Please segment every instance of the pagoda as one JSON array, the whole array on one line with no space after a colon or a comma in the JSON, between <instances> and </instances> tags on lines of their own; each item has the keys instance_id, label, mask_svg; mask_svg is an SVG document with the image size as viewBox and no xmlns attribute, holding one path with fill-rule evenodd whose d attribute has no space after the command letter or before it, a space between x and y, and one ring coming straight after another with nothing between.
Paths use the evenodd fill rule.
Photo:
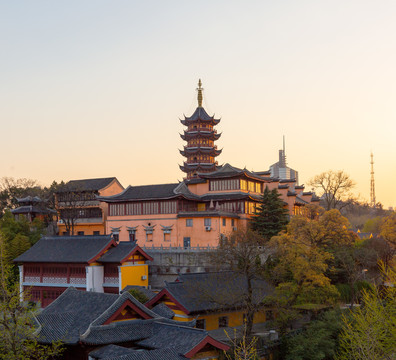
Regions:
<instances>
[{"instance_id":1,"label":"pagoda","mask_svg":"<svg viewBox=\"0 0 396 360\"><path fill-rule=\"evenodd\" d=\"M214 143L221 135L214 128L220 121L220 119L215 119L214 116L209 116L202 106L203 96L203 90L200 78L197 89L198 95L198 106L194 113L189 117L184 116L184 120L180 120L183 125L187 126L187 129L180 135L183 140L187 141L187 145L179 152L188 159L179 167L183 172L187 173L187 180L196 177L198 173L206 173L216 171L218 163L214 160L216 156L220 155L223 150L218 150Z\"/></svg>"}]
</instances>

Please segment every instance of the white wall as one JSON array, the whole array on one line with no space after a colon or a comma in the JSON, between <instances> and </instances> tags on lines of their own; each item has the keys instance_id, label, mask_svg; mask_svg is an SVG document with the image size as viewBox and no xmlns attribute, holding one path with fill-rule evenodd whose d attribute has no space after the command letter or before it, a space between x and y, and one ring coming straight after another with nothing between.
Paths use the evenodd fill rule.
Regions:
<instances>
[{"instance_id":1,"label":"white wall","mask_svg":"<svg viewBox=\"0 0 396 360\"><path fill-rule=\"evenodd\" d=\"M86 291L102 292L103 293L104 292L103 285L104 274L104 270L103 266L87 266L86 269Z\"/></svg>"}]
</instances>

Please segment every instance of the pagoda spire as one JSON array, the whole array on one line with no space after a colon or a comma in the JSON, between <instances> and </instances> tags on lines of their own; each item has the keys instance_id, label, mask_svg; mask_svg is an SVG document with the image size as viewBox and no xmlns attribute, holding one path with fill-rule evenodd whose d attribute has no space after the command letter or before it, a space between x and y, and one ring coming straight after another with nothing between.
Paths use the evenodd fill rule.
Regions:
<instances>
[{"instance_id":1,"label":"pagoda spire","mask_svg":"<svg viewBox=\"0 0 396 360\"><path fill-rule=\"evenodd\" d=\"M199 79L197 91L198 106L194 113L189 117L185 117L181 122L186 128L183 134L180 134L181 138L188 143L184 145L183 150L179 150L182 156L187 158L180 167L183 172L187 173L187 180L198 176L198 173L207 172L212 172L217 170L218 164L215 158L223 152L215 146L215 141L220 138L221 134L217 133L215 127L220 121L220 119L216 119L212 116L208 115L202 106L203 96L203 91L201 79Z\"/></svg>"},{"instance_id":2,"label":"pagoda spire","mask_svg":"<svg viewBox=\"0 0 396 360\"><path fill-rule=\"evenodd\" d=\"M198 88L196 89L198 93L197 100L198 98L198 107L202 107L203 95L203 91L201 79L199 79L198 86Z\"/></svg>"}]
</instances>

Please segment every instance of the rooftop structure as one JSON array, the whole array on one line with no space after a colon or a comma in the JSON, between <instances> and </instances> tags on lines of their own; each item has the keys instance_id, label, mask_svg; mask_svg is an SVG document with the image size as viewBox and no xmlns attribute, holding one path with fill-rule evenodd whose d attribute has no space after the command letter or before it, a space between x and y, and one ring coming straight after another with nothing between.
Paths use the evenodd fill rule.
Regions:
<instances>
[{"instance_id":1,"label":"rooftop structure","mask_svg":"<svg viewBox=\"0 0 396 360\"><path fill-rule=\"evenodd\" d=\"M62 358L69 359L126 359L163 359L176 360L190 358L200 358L204 355L216 358L223 350L227 350L229 346L210 337L206 331L194 328L195 321L181 323L162 317L139 302L127 292L120 295L79 291L71 287L56 300L37 315L39 343L46 344L60 340L65 344L66 351Z\"/></svg>"},{"instance_id":2,"label":"rooftop structure","mask_svg":"<svg viewBox=\"0 0 396 360\"><path fill-rule=\"evenodd\" d=\"M281 180L295 180L297 185L298 185L298 172L295 170L287 166L285 147L285 137L283 137L283 149L279 150L279 161L270 166L270 171L271 177L280 179Z\"/></svg>"},{"instance_id":3,"label":"rooftop structure","mask_svg":"<svg viewBox=\"0 0 396 360\"><path fill-rule=\"evenodd\" d=\"M215 119L214 116L209 116L202 106L203 94L203 90L201 80L199 80L197 91L198 93L198 106L194 113L189 117L184 117L184 120L180 120L183 125L187 126L187 129L180 135L183 140L187 141L187 144L183 150L179 150L182 155L188 159L180 167L180 169L187 174L187 180L196 177L198 172L204 173L216 170L217 166L216 157L221 154L222 150L218 150L214 143L221 137L214 128L220 121L220 119Z\"/></svg>"}]
</instances>

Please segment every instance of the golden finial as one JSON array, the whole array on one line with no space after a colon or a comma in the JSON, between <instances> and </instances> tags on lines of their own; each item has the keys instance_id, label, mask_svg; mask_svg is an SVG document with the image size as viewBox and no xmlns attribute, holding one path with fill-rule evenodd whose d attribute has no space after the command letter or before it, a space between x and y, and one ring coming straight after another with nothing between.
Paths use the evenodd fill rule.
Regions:
<instances>
[{"instance_id":1,"label":"golden finial","mask_svg":"<svg viewBox=\"0 0 396 360\"><path fill-rule=\"evenodd\" d=\"M199 79L198 86L198 88L196 89L198 92L198 107L202 107L203 96L202 94L203 88L201 87L202 85L201 79Z\"/></svg>"}]
</instances>

